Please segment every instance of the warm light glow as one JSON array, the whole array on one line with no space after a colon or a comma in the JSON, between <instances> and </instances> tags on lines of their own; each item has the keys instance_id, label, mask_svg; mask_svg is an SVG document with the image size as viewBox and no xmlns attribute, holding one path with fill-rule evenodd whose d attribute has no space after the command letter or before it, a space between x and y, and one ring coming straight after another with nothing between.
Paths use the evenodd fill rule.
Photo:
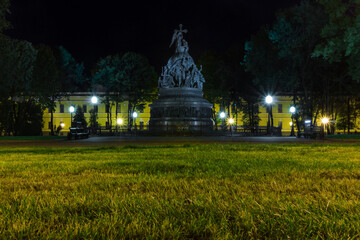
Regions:
<instances>
[{"instance_id":1,"label":"warm light glow","mask_svg":"<svg viewBox=\"0 0 360 240\"><path fill-rule=\"evenodd\" d=\"M265 98L265 102L268 104L271 104L273 101L273 97L269 95Z\"/></svg>"},{"instance_id":2,"label":"warm light glow","mask_svg":"<svg viewBox=\"0 0 360 240\"><path fill-rule=\"evenodd\" d=\"M65 123L60 123L61 128L64 128L65 127Z\"/></svg>"},{"instance_id":3,"label":"warm light glow","mask_svg":"<svg viewBox=\"0 0 360 240\"><path fill-rule=\"evenodd\" d=\"M133 112L132 116L134 117L132 118L137 118L138 116L139 115L135 112Z\"/></svg>"},{"instance_id":4,"label":"warm light glow","mask_svg":"<svg viewBox=\"0 0 360 240\"><path fill-rule=\"evenodd\" d=\"M225 112L221 112L220 114L220 118L224 119L226 116Z\"/></svg>"},{"instance_id":5,"label":"warm light glow","mask_svg":"<svg viewBox=\"0 0 360 240\"><path fill-rule=\"evenodd\" d=\"M294 126L293 125L293 122L290 122L290 127Z\"/></svg>"},{"instance_id":6,"label":"warm light glow","mask_svg":"<svg viewBox=\"0 0 360 240\"><path fill-rule=\"evenodd\" d=\"M123 123L123 119L119 118L117 120L117 124L120 125L124 124Z\"/></svg>"},{"instance_id":7,"label":"warm light glow","mask_svg":"<svg viewBox=\"0 0 360 240\"><path fill-rule=\"evenodd\" d=\"M323 124L328 124L329 123L329 119L325 117L326 118L324 118L321 120Z\"/></svg>"},{"instance_id":8,"label":"warm light glow","mask_svg":"<svg viewBox=\"0 0 360 240\"><path fill-rule=\"evenodd\" d=\"M70 114L71 113L75 112L75 110L74 106L70 106L69 109Z\"/></svg>"},{"instance_id":9,"label":"warm light glow","mask_svg":"<svg viewBox=\"0 0 360 240\"><path fill-rule=\"evenodd\" d=\"M305 120L305 123L311 123L311 120Z\"/></svg>"},{"instance_id":10,"label":"warm light glow","mask_svg":"<svg viewBox=\"0 0 360 240\"><path fill-rule=\"evenodd\" d=\"M291 113L295 113L296 109L293 105L291 108L290 106L290 111Z\"/></svg>"},{"instance_id":11,"label":"warm light glow","mask_svg":"<svg viewBox=\"0 0 360 240\"><path fill-rule=\"evenodd\" d=\"M91 99L92 104L97 104L98 102L98 98L95 96L94 95Z\"/></svg>"},{"instance_id":12,"label":"warm light glow","mask_svg":"<svg viewBox=\"0 0 360 240\"><path fill-rule=\"evenodd\" d=\"M230 125L233 125L234 123L234 119L232 118L231 117L228 121Z\"/></svg>"}]
</instances>

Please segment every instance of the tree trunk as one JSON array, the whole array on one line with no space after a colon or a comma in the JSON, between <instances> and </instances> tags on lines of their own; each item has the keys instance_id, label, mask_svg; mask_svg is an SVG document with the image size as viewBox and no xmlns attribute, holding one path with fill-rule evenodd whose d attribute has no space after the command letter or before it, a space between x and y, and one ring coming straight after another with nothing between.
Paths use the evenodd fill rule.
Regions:
<instances>
[{"instance_id":1,"label":"tree trunk","mask_svg":"<svg viewBox=\"0 0 360 240\"><path fill-rule=\"evenodd\" d=\"M115 116L116 122L116 132L118 132L118 126L117 122L118 116L118 101L116 101L116 118Z\"/></svg>"},{"instance_id":2,"label":"tree trunk","mask_svg":"<svg viewBox=\"0 0 360 240\"><path fill-rule=\"evenodd\" d=\"M53 121L53 110L51 107L51 112L50 110L51 116L50 124L51 128L51 136L54 136Z\"/></svg>"},{"instance_id":3,"label":"tree trunk","mask_svg":"<svg viewBox=\"0 0 360 240\"><path fill-rule=\"evenodd\" d=\"M351 122L350 102L350 98L348 96L347 107L347 128L348 134L350 134Z\"/></svg>"}]
</instances>

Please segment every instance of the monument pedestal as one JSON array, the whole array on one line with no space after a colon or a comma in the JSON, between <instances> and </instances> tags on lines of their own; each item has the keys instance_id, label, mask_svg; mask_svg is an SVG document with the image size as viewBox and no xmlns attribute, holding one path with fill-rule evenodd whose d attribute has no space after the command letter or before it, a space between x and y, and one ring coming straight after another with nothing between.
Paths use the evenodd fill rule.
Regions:
<instances>
[{"instance_id":1,"label":"monument pedestal","mask_svg":"<svg viewBox=\"0 0 360 240\"><path fill-rule=\"evenodd\" d=\"M213 130L212 111L212 104L203 98L203 94L201 89L184 87L177 87L173 88L160 88L159 95L159 99L154 101L150 106L151 114L149 125L150 131L154 133L176 134L199 133L205 133Z\"/></svg>"}]
</instances>

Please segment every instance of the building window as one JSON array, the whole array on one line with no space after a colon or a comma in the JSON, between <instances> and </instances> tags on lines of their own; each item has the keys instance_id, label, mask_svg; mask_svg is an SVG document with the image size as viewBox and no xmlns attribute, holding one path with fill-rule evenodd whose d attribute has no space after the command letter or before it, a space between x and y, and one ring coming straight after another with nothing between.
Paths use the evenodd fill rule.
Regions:
<instances>
[{"instance_id":1,"label":"building window","mask_svg":"<svg viewBox=\"0 0 360 240\"><path fill-rule=\"evenodd\" d=\"M107 103L105 106L105 112L108 113L109 113L110 109L110 107Z\"/></svg>"},{"instance_id":2,"label":"building window","mask_svg":"<svg viewBox=\"0 0 360 240\"><path fill-rule=\"evenodd\" d=\"M283 113L283 108L282 104L278 104L278 113Z\"/></svg>"},{"instance_id":3,"label":"building window","mask_svg":"<svg viewBox=\"0 0 360 240\"><path fill-rule=\"evenodd\" d=\"M52 130L50 129L52 129L51 122L52 121L48 122L48 129Z\"/></svg>"},{"instance_id":4,"label":"building window","mask_svg":"<svg viewBox=\"0 0 360 240\"><path fill-rule=\"evenodd\" d=\"M86 113L87 113L87 105L85 103L83 106L83 112Z\"/></svg>"},{"instance_id":5,"label":"building window","mask_svg":"<svg viewBox=\"0 0 360 240\"><path fill-rule=\"evenodd\" d=\"M94 105L94 112L97 113L98 113L98 106L96 105Z\"/></svg>"},{"instance_id":6,"label":"building window","mask_svg":"<svg viewBox=\"0 0 360 240\"><path fill-rule=\"evenodd\" d=\"M110 129L110 127L109 122L106 122L106 129Z\"/></svg>"},{"instance_id":7,"label":"building window","mask_svg":"<svg viewBox=\"0 0 360 240\"><path fill-rule=\"evenodd\" d=\"M141 121L140 124L140 130L143 130L144 128L144 122Z\"/></svg>"},{"instance_id":8,"label":"building window","mask_svg":"<svg viewBox=\"0 0 360 240\"><path fill-rule=\"evenodd\" d=\"M64 113L64 104L60 104L60 113Z\"/></svg>"},{"instance_id":9,"label":"building window","mask_svg":"<svg viewBox=\"0 0 360 240\"><path fill-rule=\"evenodd\" d=\"M117 107L117 113L121 113L121 104L118 104Z\"/></svg>"}]
</instances>

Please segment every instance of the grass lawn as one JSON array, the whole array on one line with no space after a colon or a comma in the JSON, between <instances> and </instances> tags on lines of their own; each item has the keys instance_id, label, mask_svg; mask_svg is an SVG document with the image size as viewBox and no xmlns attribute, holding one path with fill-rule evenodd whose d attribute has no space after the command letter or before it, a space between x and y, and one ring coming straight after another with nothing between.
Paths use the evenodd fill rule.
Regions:
<instances>
[{"instance_id":1,"label":"grass lawn","mask_svg":"<svg viewBox=\"0 0 360 240\"><path fill-rule=\"evenodd\" d=\"M0 239L40 238L45 239L124 239L142 238L155 239L239 239L244 238L267 239L356 239L360 238L360 145L340 144L332 145L279 144L195 145L186 144L181 146L137 146L82 148L0 147Z\"/></svg>"},{"instance_id":2,"label":"grass lawn","mask_svg":"<svg viewBox=\"0 0 360 240\"><path fill-rule=\"evenodd\" d=\"M339 134L335 135L327 135L326 138L331 139L347 140L348 138L349 140L356 139L360 139L360 134Z\"/></svg>"}]
</instances>

